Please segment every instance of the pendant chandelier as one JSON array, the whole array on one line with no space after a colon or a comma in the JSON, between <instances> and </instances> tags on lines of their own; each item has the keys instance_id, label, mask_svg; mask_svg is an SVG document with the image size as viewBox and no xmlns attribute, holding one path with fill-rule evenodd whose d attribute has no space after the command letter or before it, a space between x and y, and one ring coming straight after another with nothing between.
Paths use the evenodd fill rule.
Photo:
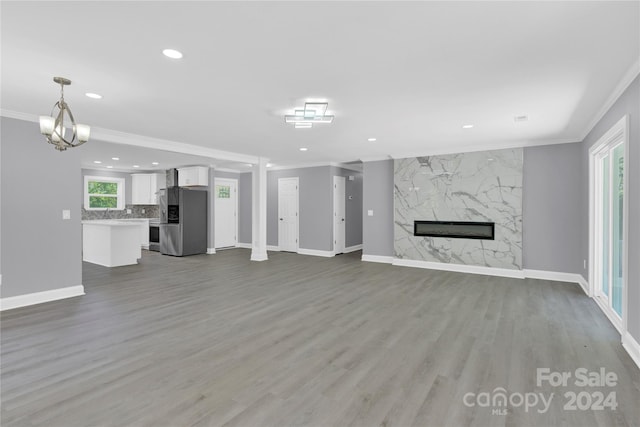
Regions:
<instances>
[{"instance_id":1,"label":"pendant chandelier","mask_svg":"<svg viewBox=\"0 0 640 427\"><path fill-rule=\"evenodd\" d=\"M67 148L80 146L89 140L90 132L90 126L76 123L70 108L64 99L64 85L71 85L71 81L62 77L54 77L53 81L61 86L61 95L60 99L54 106L50 116L40 116L39 120L41 133L46 136L48 142L54 145L55 149L59 151L65 151ZM64 120L70 121L72 132L71 138L65 138L66 127L69 123ZM57 115L53 115L57 107Z\"/></svg>"}]
</instances>

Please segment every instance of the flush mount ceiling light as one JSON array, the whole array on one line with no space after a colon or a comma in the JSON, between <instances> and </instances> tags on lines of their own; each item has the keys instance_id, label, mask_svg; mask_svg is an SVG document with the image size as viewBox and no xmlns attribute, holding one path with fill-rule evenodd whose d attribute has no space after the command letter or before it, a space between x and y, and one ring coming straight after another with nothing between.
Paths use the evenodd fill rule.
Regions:
<instances>
[{"instance_id":1,"label":"flush mount ceiling light","mask_svg":"<svg viewBox=\"0 0 640 427\"><path fill-rule=\"evenodd\" d=\"M157 162L152 162L152 165L156 166L160 164Z\"/></svg>"},{"instance_id":2,"label":"flush mount ceiling light","mask_svg":"<svg viewBox=\"0 0 640 427\"><path fill-rule=\"evenodd\" d=\"M53 81L61 86L61 95L60 99L54 106L51 112L51 116L40 116L39 119L41 133L46 136L48 142L54 145L56 150L64 152L67 148L80 146L89 140L90 132L90 126L76 123L70 108L64 99L64 85L71 85L71 81L62 77L54 77ZM70 122L72 127L72 136L70 140L65 138L65 114ZM59 109L57 115L53 117L55 108Z\"/></svg>"},{"instance_id":3,"label":"flush mount ceiling light","mask_svg":"<svg viewBox=\"0 0 640 427\"><path fill-rule=\"evenodd\" d=\"M377 138L368 138L367 141L369 142L373 142L377 141Z\"/></svg>"},{"instance_id":4,"label":"flush mount ceiling light","mask_svg":"<svg viewBox=\"0 0 640 427\"><path fill-rule=\"evenodd\" d=\"M467 125L463 125L462 128L465 129L470 129L474 127L474 125L472 124L465 124Z\"/></svg>"},{"instance_id":5,"label":"flush mount ceiling light","mask_svg":"<svg viewBox=\"0 0 640 427\"><path fill-rule=\"evenodd\" d=\"M101 99L102 97L101 95L94 93L85 93L86 96L93 99Z\"/></svg>"},{"instance_id":6,"label":"flush mount ceiling light","mask_svg":"<svg viewBox=\"0 0 640 427\"><path fill-rule=\"evenodd\" d=\"M332 123L334 116L326 114L328 106L328 103L316 102L306 102L303 109L295 109L294 114L290 115L285 115L285 123L293 123L295 128L301 129L306 128L311 128L315 124L325 124Z\"/></svg>"},{"instance_id":7,"label":"flush mount ceiling light","mask_svg":"<svg viewBox=\"0 0 640 427\"><path fill-rule=\"evenodd\" d=\"M162 52L164 55L170 58L175 59L181 59L183 56L184 55L180 52L176 50L172 49L164 49Z\"/></svg>"}]
</instances>

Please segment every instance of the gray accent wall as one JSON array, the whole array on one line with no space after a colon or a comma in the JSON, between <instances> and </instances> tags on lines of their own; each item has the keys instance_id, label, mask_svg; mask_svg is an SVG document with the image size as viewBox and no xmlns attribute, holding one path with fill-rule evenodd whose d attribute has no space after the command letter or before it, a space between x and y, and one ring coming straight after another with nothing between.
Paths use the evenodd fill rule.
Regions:
<instances>
[{"instance_id":1,"label":"gray accent wall","mask_svg":"<svg viewBox=\"0 0 640 427\"><path fill-rule=\"evenodd\" d=\"M81 179L81 169L78 148L59 152L42 137L37 123L1 117L1 196L2 212L1 225L2 283L0 296L4 298L74 286L82 285L82 252L80 206L78 202L81 192L78 183ZM66 209L70 210L71 220L63 220L61 212Z\"/></svg>"},{"instance_id":2,"label":"gray accent wall","mask_svg":"<svg viewBox=\"0 0 640 427\"><path fill-rule=\"evenodd\" d=\"M581 183L582 145L578 143L524 148L523 195L523 261L525 269L584 274L580 246L582 231L581 224L582 192L580 191Z\"/></svg>"},{"instance_id":3,"label":"gray accent wall","mask_svg":"<svg viewBox=\"0 0 640 427\"><path fill-rule=\"evenodd\" d=\"M629 158L626 163L625 170L629 175L629 188L624 190L629 204L629 220L628 287L628 331L640 343L640 223L638 219L640 215L640 76L635 79L585 138L582 144L581 205L581 233L580 248L581 258L588 259L589 251L589 178L588 166L589 162L589 150L600 138L604 134L625 115L629 115ZM586 279L588 274L585 270L583 273Z\"/></svg>"},{"instance_id":4,"label":"gray accent wall","mask_svg":"<svg viewBox=\"0 0 640 427\"><path fill-rule=\"evenodd\" d=\"M386 160L367 162L363 162L363 234L362 238L363 250L363 255L394 257L394 160ZM373 210L373 216L368 216L368 210Z\"/></svg>"},{"instance_id":5,"label":"gray accent wall","mask_svg":"<svg viewBox=\"0 0 640 427\"><path fill-rule=\"evenodd\" d=\"M238 243L252 244L252 172L242 173L239 176L239 222L238 229L239 227Z\"/></svg>"}]
</instances>

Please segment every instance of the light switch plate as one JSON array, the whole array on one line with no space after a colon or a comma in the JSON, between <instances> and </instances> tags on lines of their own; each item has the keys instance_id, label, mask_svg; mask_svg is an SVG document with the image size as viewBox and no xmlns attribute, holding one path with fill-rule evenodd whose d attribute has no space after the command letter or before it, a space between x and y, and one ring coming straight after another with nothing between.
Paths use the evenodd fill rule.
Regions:
<instances>
[{"instance_id":1,"label":"light switch plate","mask_svg":"<svg viewBox=\"0 0 640 427\"><path fill-rule=\"evenodd\" d=\"M71 217L70 210L66 210L66 209L62 211L62 218L63 220L67 220L71 219Z\"/></svg>"},{"instance_id":2,"label":"light switch plate","mask_svg":"<svg viewBox=\"0 0 640 427\"><path fill-rule=\"evenodd\" d=\"M131 214L132 212L132 210L130 209L128 209L126 210L127 214Z\"/></svg>"},{"instance_id":3,"label":"light switch plate","mask_svg":"<svg viewBox=\"0 0 640 427\"><path fill-rule=\"evenodd\" d=\"M145 214L145 209L142 209L141 212L143 214Z\"/></svg>"},{"instance_id":4,"label":"light switch plate","mask_svg":"<svg viewBox=\"0 0 640 427\"><path fill-rule=\"evenodd\" d=\"M367 213L368 216L373 216L373 210L368 210Z\"/></svg>"}]
</instances>

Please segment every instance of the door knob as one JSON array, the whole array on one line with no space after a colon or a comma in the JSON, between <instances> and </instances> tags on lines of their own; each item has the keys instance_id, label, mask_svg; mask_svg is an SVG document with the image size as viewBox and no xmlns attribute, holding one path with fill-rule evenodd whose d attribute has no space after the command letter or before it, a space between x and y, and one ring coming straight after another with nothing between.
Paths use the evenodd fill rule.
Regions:
<instances>
[{"instance_id":1,"label":"door knob","mask_svg":"<svg viewBox=\"0 0 640 427\"><path fill-rule=\"evenodd\" d=\"M283 218L279 218L280 221L283 221Z\"/></svg>"},{"instance_id":2,"label":"door knob","mask_svg":"<svg viewBox=\"0 0 640 427\"><path fill-rule=\"evenodd\" d=\"M346 219L342 218L341 221L344 222L345 220Z\"/></svg>"}]
</instances>

